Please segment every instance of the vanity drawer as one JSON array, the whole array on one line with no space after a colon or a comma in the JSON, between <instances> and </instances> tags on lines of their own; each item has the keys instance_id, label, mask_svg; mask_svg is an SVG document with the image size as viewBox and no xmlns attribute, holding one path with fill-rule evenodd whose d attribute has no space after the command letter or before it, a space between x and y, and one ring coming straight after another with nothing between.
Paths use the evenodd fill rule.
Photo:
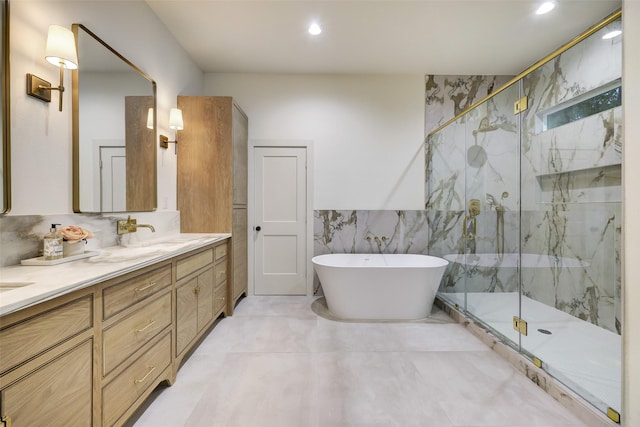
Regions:
<instances>
[{"instance_id":1,"label":"vanity drawer","mask_svg":"<svg viewBox=\"0 0 640 427\"><path fill-rule=\"evenodd\" d=\"M103 375L107 375L116 367L171 323L171 293L166 293L161 297L146 304L127 317L119 321L103 332Z\"/></svg>"},{"instance_id":2,"label":"vanity drawer","mask_svg":"<svg viewBox=\"0 0 640 427\"><path fill-rule=\"evenodd\" d=\"M177 280L181 279L213 262L214 257L213 248L209 249L183 259L177 262Z\"/></svg>"},{"instance_id":3,"label":"vanity drawer","mask_svg":"<svg viewBox=\"0 0 640 427\"><path fill-rule=\"evenodd\" d=\"M103 318L107 319L125 309L159 291L171 285L171 264L165 266L112 285L103 289L102 297L103 305Z\"/></svg>"},{"instance_id":4,"label":"vanity drawer","mask_svg":"<svg viewBox=\"0 0 640 427\"><path fill-rule=\"evenodd\" d=\"M221 261L223 262L216 263L214 269L215 273L215 285L217 286L226 281L227 277L227 265L226 261Z\"/></svg>"},{"instance_id":5,"label":"vanity drawer","mask_svg":"<svg viewBox=\"0 0 640 427\"><path fill-rule=\"evenodd\" d=\"M143 394L145 390L152 386L165 369L171 364L171 335L169 329L166 334L158 343L154 345L108 384L103 388L102 401L104 426L112 426L130 406Z\"/></svg>"},{"instance_id":6,"label":"vanity drawer","mask_svg":"<svg viewBox=\"0 0 640 427\"><path fill-rule=\"evenodd\" d=\"M59 426L92 427L92 391L94 383L92 376L92 359L93 341L89 339L56 357L20 378L1 391L0 396L2 404L2 415L10 418L14 426Z\"/></svg>"},{"instance_id":7,"label":"vanity drawer","mask_svg":"<svg viewBox=\"0 0 640 427\"><path fill-rule=\"evenodd\" d=\"M215 256L215 261L218 261L223 258L226 257L227 253L227 244L226 242L223 244L218 245L214 248Z\"/></svg>"},{"instance_id":8,"label":"vanity drawer","mask_svg":"<svg viewBox=\"0 0 640 427\"><path fill-rule=\"evenodd\" d=\"M226 304L227 292L226 282L219 286L215 289L214 302L214 314L225 308Z\"/></svg>"},{"instance_id":9,"label":"vanity drawer","mask_svg":"<svg viewBox=\"0 0 640 427\"><path fill-rule=\"evenodd\" d=\"M76 335L91 328L93 324L92 294L81 298L31 317L23 321L7 327L0 326L0 373L4 372L11 368Z\"/></svg>"}]
</instances>

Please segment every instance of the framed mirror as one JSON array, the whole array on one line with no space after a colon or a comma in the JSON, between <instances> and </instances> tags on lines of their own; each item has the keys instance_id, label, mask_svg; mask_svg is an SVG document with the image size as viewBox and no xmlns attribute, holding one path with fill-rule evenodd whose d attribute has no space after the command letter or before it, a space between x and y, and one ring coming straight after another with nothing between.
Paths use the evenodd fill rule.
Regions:
<instances>
[{"instance_id":1,"label":"framed mirror","mask_svg":"<svg viewBox=\"0 0 640 427\"><path fill-rule=\"evenodd\" d=\"M1 74L0 94L1 102L1 121L0 125L2 133L2 147L0 151L0 178L2 181L0 184L0 199L2 204L0 207L0 212L5 213L9 211L10 207L10 181L11 177L10 170L10 104L9 97L10 93L9 88L9 16L9 0L1 0L1 41L0 40Z\"/></svg>"},{"instance_id":2,"label":"framed mirror","mask_svg":"<svg viewBox=\"0 0 640 427\"><path fill-rule=\"evenodd\" d=\"M120 212L153 211L157 208L156 145L156 85L155 81L93 33L81 24L73 24L72 29L76 38L79 66L72 74L73 158L73 212Z\"/></svg>"}]
</instances>

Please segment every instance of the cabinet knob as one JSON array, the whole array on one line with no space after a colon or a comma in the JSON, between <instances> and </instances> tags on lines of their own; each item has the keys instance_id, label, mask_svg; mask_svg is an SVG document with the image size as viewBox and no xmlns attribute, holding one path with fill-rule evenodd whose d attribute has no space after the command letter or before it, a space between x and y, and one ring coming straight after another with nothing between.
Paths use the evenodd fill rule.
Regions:
<instances>
[{"instance_id":1,"label":"cabinet knob","mask_svg":"<svg viewBox=\"0 0 640 427\"><path fill-rule=\"evenodd\" d=\"M261 226L257 226L256 225L255 230L259 232L260 230L261 232Z\"/></svg>"}]
</instances>

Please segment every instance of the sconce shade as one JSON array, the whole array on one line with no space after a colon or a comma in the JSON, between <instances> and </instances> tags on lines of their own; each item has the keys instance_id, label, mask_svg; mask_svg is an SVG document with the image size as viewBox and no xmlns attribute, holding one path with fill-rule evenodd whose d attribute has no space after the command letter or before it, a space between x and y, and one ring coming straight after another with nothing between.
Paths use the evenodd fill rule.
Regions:
<instances>
[{"instance_id":1,"label":"sconce shade","mask_svg":"<svg viewBox=\"0 0 640 427\"><path fill-rule=\"evenodd\" d=\"M169 120L169 128L175 130L182 130L183 128L183 123L182 112L181 110L176 108L172 108L170 111Z\"/></svg>"},{"instance_id":2,"label":"sconce shade","mask_svg":"<svg viewBox=\"0 0 640 427\"><path fill-rule=\"evenodd\" d=\"M56 66L62 65L64 68L71 69L78 69L78 61L74 35L72 31L66 28L56 25L50 25L48 34L45 55L45 59L52 64Z\"/></svg>"},{"instance_id":3,"label":"sconce shade","mask_svg":"<svg viewBox=\"0 0 640 427\"><path fill-rule=\"evenodd\" d=\"M153 115L154 111L153 108L149 108L148 111L147 124L147 128L149 129L153 129L154 125Z\"/></svg>"}]
</instances>

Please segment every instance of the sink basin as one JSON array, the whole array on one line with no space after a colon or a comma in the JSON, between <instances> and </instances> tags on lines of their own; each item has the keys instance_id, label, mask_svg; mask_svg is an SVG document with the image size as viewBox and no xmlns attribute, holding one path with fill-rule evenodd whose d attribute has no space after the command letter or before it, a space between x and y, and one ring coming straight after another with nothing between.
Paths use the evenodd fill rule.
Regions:
<instances>
[{"instance_id":1,"label":"sink basin","mask_svg":"<svg viewBox=\"0 0 640 427\"><path fill-rule=\"evenodd\" d=\"M169 238L129 243L124 245L125 248L131 248L154 247L165 247L170 246L176 248L189 244L193 244L199 242L201 239L174 237L176 238Z\"/></svg>"},{"instance_id":2,"label":"sink basin","mask_svg":"<svg viewBox=\"0 0 640 427\"><path fill-rule=\"evenodd\" d=\"M0 282L0 292L4 292L24 287L30 285L34 284L34 282Z\"/></svg>"},{"instance_id":3,"label":"sink basin","mask_svg":"<svg viewBox=\"0 0 640 427\"><path fill-rule=\"evenodd\" d=\"M145 257L159 255L168 251L158 246L149 246L145 247L132 247L120 248L109 251L103 251L97 256L89 258L88 262L94 263L105 262L118 262L132 260Z\"/></svg>"},{"instance_id":4,"label":"sink basin","mask_svg":"<svg viewBox=\"0 0 640 427\"><path fill-rule=\"evenodd\" d=\"M112 263L135 260L141 258L163 255L199 244L209 237L183 236L170 236L152 240L131 242L118 247L109 248L103 249L99 255L89 258L86 262L95 263Z\"/></svg>"}]
</instances>

